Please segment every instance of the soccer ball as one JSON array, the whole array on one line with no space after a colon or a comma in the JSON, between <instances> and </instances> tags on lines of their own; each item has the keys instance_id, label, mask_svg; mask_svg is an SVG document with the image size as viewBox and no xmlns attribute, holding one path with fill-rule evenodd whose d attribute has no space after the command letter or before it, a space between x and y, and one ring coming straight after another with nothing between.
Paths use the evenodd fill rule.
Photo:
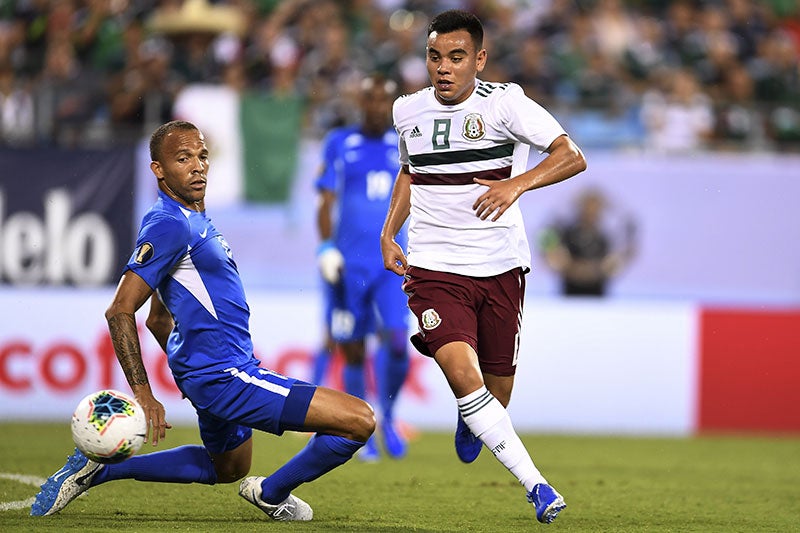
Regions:
<instances>
[{"instance_id":1,"label":"soccer ball","mask_svg":"<svg viewBox=\"0 0 800 533\"><path fill-rule=\"evenodd\" d=\"M134 398L116 390L102 390L89 394L80 401L72 416L71 429L73 440L77 448L90 460L101 463L119 463L134 455L142 446L146 437L146 420L142 408Z\"/></svg>"}]
</instances>

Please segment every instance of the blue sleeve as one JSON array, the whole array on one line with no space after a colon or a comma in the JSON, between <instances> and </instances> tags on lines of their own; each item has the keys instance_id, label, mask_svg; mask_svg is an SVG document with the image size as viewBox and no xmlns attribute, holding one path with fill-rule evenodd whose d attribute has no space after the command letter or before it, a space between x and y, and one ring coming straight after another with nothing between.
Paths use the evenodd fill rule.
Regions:
<instances>
[{"instance_id":1,"label":"blue sleeve","mask_svg":"<svg viewBox=\"0 0 800 533\"><path fill-rule=\"evenodd\" d=\"M316 182L316 190L321 191L326 190L335 191L337 187L337 175L336 168L341 136L340 130L334 130L327 135L324 144L322 158L322 167Z\"/></svg>"},{"instance_id":2,"label":"blue sleeve","mask_svg":"<svg viewBox=\"0 0 800 533\"><path fill-rule=\"evenodd\" d=\"M126 270L131 270L142 278L154 291L172 271L177 263L189 251L190 231L188 220L182 220L163 213L158 213L144 219L137 240L136 247L126 266Z\"/></svg>"}]
</instances>

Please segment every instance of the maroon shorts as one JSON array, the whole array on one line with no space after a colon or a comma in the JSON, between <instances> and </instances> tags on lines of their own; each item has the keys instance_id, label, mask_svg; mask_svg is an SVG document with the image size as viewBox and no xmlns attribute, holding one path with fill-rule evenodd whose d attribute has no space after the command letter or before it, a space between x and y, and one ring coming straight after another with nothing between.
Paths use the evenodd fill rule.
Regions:
<instances>
[{"instance_id":1,"label":"maroon shorts","mask_svg":"<svg viewBox=\"0 0 800 533\"><path fill-rule=\"evenodd\" d=\"M403 287L408 296L408 304L418 321L419 332L411 337L411 342L419 352L430 357L444 345L456 341L466 342L476 351L482 372L500 376L511 376L515 374L525 288L525 275L520 267L496 276L488 277L473 277L429 270L411 266L407 270Z\"/></svg>"}]
</instances>

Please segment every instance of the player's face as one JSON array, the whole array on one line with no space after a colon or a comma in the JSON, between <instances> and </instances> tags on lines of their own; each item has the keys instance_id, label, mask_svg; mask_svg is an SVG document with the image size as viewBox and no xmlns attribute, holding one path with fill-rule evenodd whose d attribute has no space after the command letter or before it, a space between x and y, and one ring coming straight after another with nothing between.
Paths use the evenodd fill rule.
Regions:
<instances>
[{"instance_id":1,"label":"player's face","mask_svg":"<svg viewBox=\"0 0 800 533\"><path fill-rule=\"evenodd\" d=\"M474 88L474 81L478 73L484 69L486 58L486 49L476 50L470 34L465 30L459 30L449 33L442 33L432 32L428 37L427 47L426 66L438 100L445 104L452 105L460 103L467 99Z\"/></svg>"},{"instance_id":2,"label":"player's face","mask_svg":"<svg viewBox=\"0 0 800 533\"><path fill-rule=\"evenodd\" d=\"M363 127L366 132L376 135L381 135L391 124L393 97L381 84L376 86L362 93L362 97Z\"/></svg>"},{"instance_id":3,"label":"player's face","mask_svg":"<svg viewBox=\"0 0 800 533\"><path fill-rule=\"evenodd\" d=\"M209 166L208 153L202 132L196 130L174 130L165 137L161 147L161 154L158 161L151 162L151 169L158 179L160 187L169 195L190 209L204 209L204 198L206 190L207 174Z\"/></svg>"}]
</instances>

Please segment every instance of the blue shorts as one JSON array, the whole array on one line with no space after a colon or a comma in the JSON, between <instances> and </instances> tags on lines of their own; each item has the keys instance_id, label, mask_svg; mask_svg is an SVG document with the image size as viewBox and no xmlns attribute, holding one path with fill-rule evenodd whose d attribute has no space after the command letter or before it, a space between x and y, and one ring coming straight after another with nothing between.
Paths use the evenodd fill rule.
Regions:
<instances>
[{"instance_id":1,"label":"blue shorts","mask_svg":"<svg viewBox=\"0 0 800 533\"><path fill-rule=\"evenodd\" d=\"M178 384L179 388L192 403L197 411L201 439L210 453L220 453L234 449L249 439L255 429L278 435L287 430L298 431L303 429L307 412L317 386L296 379L287 377L260 367L253 363L206 374L183 377Z\"/></svg>"},{"instance_id":2,"label":"blue shorts","mask_svg":"<svg viewBox=\"0 0 800 533\"><path fill-rule=\"evenodd\" d=\"M345 268L341 281L329 289L326 295L329 301L329 326L333 339L340 343L364 339L368 334L380 331L400 330L404 333L408 331L408 323L409 313L406 296L402 290L402 279L379 265L380 268L355 265Z\"/></svg>"}]
</instances>

